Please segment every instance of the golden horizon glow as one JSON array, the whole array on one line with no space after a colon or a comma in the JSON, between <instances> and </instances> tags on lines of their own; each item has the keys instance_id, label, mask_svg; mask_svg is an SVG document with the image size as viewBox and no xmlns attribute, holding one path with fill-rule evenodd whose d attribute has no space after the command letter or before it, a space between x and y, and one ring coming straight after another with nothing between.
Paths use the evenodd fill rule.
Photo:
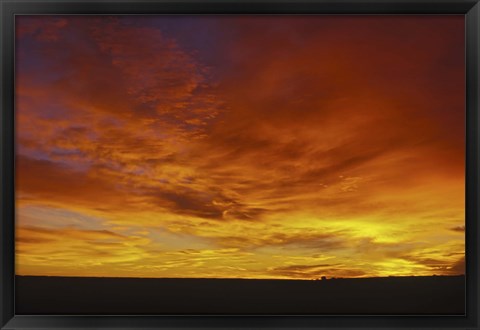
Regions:
<instances>
[{"instance_id":1,"label":"golden horizon glow","mask_svg":"<svg viewBox=\"0 0 480 330\"><path fill-rule=\"evenodd\" d=\"M16 101L17 144L16 173L16 273L23 275L122 277L312 279L322 277L361 277L465 274L464 83L464 16L361 16L204 17L184 16L114 17L38 16L17 18Z\"/></svg>"}]
</instances>

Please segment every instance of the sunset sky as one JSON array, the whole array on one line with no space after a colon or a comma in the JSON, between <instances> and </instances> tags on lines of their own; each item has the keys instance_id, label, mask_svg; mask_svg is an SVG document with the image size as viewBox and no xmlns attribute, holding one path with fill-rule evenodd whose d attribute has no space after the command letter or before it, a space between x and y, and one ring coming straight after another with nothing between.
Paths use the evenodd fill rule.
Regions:
<instances>
[{"instance_id":1,"label":"sunset sky","mask_svg":"<svg viewBox=\"0 0 480 330\"><path fill-rule=\"evenodd\" d=\"M21 16L16 18L16 119L17 135L16 188L17 210L16 264L18 275L145 277L292 278L397 276L464 274L464 92L464 16L153 16Z\"/></svg>"}]
</instances>

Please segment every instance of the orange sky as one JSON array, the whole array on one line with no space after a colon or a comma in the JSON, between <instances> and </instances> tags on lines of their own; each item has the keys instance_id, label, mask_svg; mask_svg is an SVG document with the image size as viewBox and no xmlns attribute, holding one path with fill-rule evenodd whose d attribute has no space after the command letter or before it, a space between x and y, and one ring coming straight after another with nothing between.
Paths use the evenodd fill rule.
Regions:
<instances>
[{"instance_id":1,"label":"orange sky","mask_svg":"<svg viewBox=\"0 0 480 330\"><path fill-rule=\"evenodd\" d=\"M17 275L165 277L316 278L322 276L351 277L464 274L464 16L354 16L157 16L91 17L27 16L17 18L16 60L17 184Z\"/></svg>"}]
</instances>

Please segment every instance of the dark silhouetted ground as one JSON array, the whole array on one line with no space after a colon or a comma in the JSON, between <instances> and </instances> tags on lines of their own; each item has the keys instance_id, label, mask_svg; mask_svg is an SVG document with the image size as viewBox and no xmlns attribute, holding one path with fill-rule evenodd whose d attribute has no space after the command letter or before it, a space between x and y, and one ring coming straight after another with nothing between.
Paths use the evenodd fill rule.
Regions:
<instances>
[{"instance_id":1,"label":"dark silhouetted ground","mask_svg":"<svg viewBox=\"0 0 480 330\"><path fill-rule=\"evenodd\" d=\"M465 306L465 276L397 277L354 279L338 279L318 281L217 279L163 279L44 277L16 276L16 314L191 314L464 314Z\"/></svg>"}]
</instances>

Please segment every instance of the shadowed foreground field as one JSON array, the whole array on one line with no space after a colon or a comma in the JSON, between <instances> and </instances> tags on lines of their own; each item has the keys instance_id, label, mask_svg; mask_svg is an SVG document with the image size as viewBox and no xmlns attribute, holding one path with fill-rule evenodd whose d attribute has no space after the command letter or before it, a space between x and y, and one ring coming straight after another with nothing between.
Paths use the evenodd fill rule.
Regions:
<instances>
[{"instance_id":1,"label":"shadowed foreground field","mask_svg":"<svg viewBox=\"0 0 480 330\"><path fill-rule=\"evenodd\" d=\"M48 277L16 276L16 314L464 314L465 286L465 276L403 277L372 278L358 279L337 279L317 281L216 279L158 279Z\"/></svg>"}]
</instances>

